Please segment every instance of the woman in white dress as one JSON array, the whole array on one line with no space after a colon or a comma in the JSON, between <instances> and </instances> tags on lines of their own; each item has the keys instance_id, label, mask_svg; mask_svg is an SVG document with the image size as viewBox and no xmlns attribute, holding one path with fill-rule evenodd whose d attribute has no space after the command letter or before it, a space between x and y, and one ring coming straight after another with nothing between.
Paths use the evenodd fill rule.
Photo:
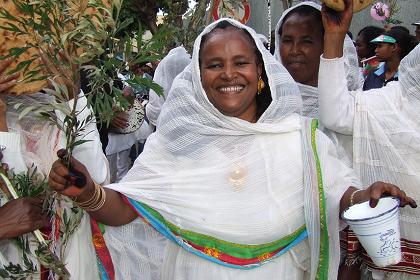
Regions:
<instances>
[{"instance_id":1,"label":"woman in white dress","mask_svg":"<svg viewBox=\"0 0 420 280\"><path fill-rule=\"evenodd\" d=\"M302 96L303 107L302 112L302 116L319 119L318 84L318 77L320 58L323 51L323 40L324 28L322 23L321 6L315 2L309 1L304 1L284 11L276 26L275 33L275 58L283 64L296 82ZM363 79L358 66L358 59L356 49L353 42L350 37L346 36L343 46L344 50L344 56L347 84L350 90L354 90L361 89L363 85ZM325 134L331 139L336 146L341 160L350 167L352 166L352 137L328 130L320 123L320 127Z\"/></svg>"},{"instance_id":2,"label":"woman in white dress","mask_svg":"<svg viewBox=\"0 0 420 280\"><path fill-rule=\"evenodd\" d=\"M337 159L334 146L326 136L316 129L316 122L300 116L301 100L298 88L284 67L274 59L259 40L254 30L230 19L222 19L209 25L196 39L191 63L175 80L170 93L162 109L157 131L149 137L144 150L121 183L101 187L92 183L84 166L73 159L73 166L85 174L88 182L83 189L77 189L68 179L68 170L59 160L55 163L49 177L50 188L66 195L73 193L78 204L90 212L91 217L108 225L103 236L93 222L98 257L102 260L104 275L118 279L239 279L336 279L339 261L339 212L354 203L370 199L374 205L383 192L389 192L401 198L403 204L414 203L393 185L377 183L360 192L354 193L359 184L352 171Z\"/></svg>"}]
</instances>

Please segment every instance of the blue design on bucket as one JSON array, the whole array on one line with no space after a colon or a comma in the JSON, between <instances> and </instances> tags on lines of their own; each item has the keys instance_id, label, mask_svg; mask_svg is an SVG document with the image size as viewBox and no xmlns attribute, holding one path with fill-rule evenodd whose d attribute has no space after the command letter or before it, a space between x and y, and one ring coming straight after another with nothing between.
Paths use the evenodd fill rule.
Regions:
<instances>
[{"instance_id":1,"label":"blue design on bucket","mask_svg":"<svg viewBox=\"0 0 420 280\"><path fill-rule=\"evenodd\" d=\"M380 234L380 241L384 243L380 246L380 251L377 253L383 256L386 256L391 255L397 252L400 246L400 242L398 238L395 237L396 233L394 229L389 229L385 232Z\"/></svg>"}]
</instances>

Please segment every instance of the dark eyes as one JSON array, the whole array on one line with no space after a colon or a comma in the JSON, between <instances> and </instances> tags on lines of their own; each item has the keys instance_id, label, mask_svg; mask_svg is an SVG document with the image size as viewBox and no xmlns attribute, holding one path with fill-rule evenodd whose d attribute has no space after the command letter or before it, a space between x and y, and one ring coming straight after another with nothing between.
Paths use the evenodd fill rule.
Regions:
<instances>
[{"instance_id":1,"label":"dark eyes","mask_svg":"<svg viewBox=\"0 0 420 280\"><path fill-rule=\"evenodd\" d=\"M236 62L237 67L238 66L242 66L250 64L249 62L245 61L238 61L240 62Z\"/></svg>"},{"instance_id":2,"label":"dark eyes","mask_svg":"<svg viewBox=\"0 0 420 280\"><path fill-rule=\"evenodd\" d=\"M213 69L220 68L223 66L220 64L210 64L209 66L208 64L206 68L209 69Z\"/></svg>"},{"instance_id":3,"label":"dark eyes","mask_svg":"<svg viewBox=\"0 0 420 280\"><path fill-rule=\"evenodd\" d=\"M223 68L223 64L219 63L212 63L208 65L205 67L208 69L214 69ZM237 61L239 62L235 62L235 66L242 67L240 66L244 66L250 64L248 61Z\"/></svg>"},{"instance_id":4,"label":"dark eyes","mask_svg":"<svg viewBox=\"0 0 420 280\"><path fill-rule=\"evenodd\" d=\"M312 44L313 42L313 40L311 39L304 39L299 42L301 43L308 44ZM290 43L293 41L290 39L283 39L282 38L281 43Z\"/></svg>"}]
</instances>

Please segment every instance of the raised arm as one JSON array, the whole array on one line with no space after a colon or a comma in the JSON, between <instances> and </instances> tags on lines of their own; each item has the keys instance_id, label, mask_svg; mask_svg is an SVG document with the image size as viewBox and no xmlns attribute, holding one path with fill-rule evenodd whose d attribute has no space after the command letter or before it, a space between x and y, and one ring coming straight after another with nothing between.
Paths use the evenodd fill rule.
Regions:
<instances>
[{"instance_id":1,"label":"raised arm","mask_svg":"<svg viewBox=\"0 0 420 280\"><path fill-rule=\"evenodd\" d=\"M328 8L324 5L322 11L323 22L325 31L324 38L324 53L321 58L320 63L318 84L319 98L320 121L326 127L334 131L344 134L352 134L353 130L354 109L355 105L354 96L349 92L347 84L345 68L345 61L343 57L343 47L345 36L351 22L352 14L352 0L346 0L346 9L339 13Z\"/></svg>"}]
</instances>

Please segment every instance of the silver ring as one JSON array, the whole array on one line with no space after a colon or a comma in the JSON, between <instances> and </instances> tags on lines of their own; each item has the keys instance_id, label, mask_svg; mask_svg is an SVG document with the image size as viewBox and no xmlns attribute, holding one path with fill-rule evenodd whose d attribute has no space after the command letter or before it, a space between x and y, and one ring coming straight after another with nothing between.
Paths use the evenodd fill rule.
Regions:
<instances>
[{"instance_id":1,"label":"silver ring","mask_svg":"<svg viewBox=\"0 0 420 280\"><path fill-rule=\"evenodd\" d=\"M0 152L6 149L6 146L4 145L0 145Z\"/></svg>"}]
</instances>

